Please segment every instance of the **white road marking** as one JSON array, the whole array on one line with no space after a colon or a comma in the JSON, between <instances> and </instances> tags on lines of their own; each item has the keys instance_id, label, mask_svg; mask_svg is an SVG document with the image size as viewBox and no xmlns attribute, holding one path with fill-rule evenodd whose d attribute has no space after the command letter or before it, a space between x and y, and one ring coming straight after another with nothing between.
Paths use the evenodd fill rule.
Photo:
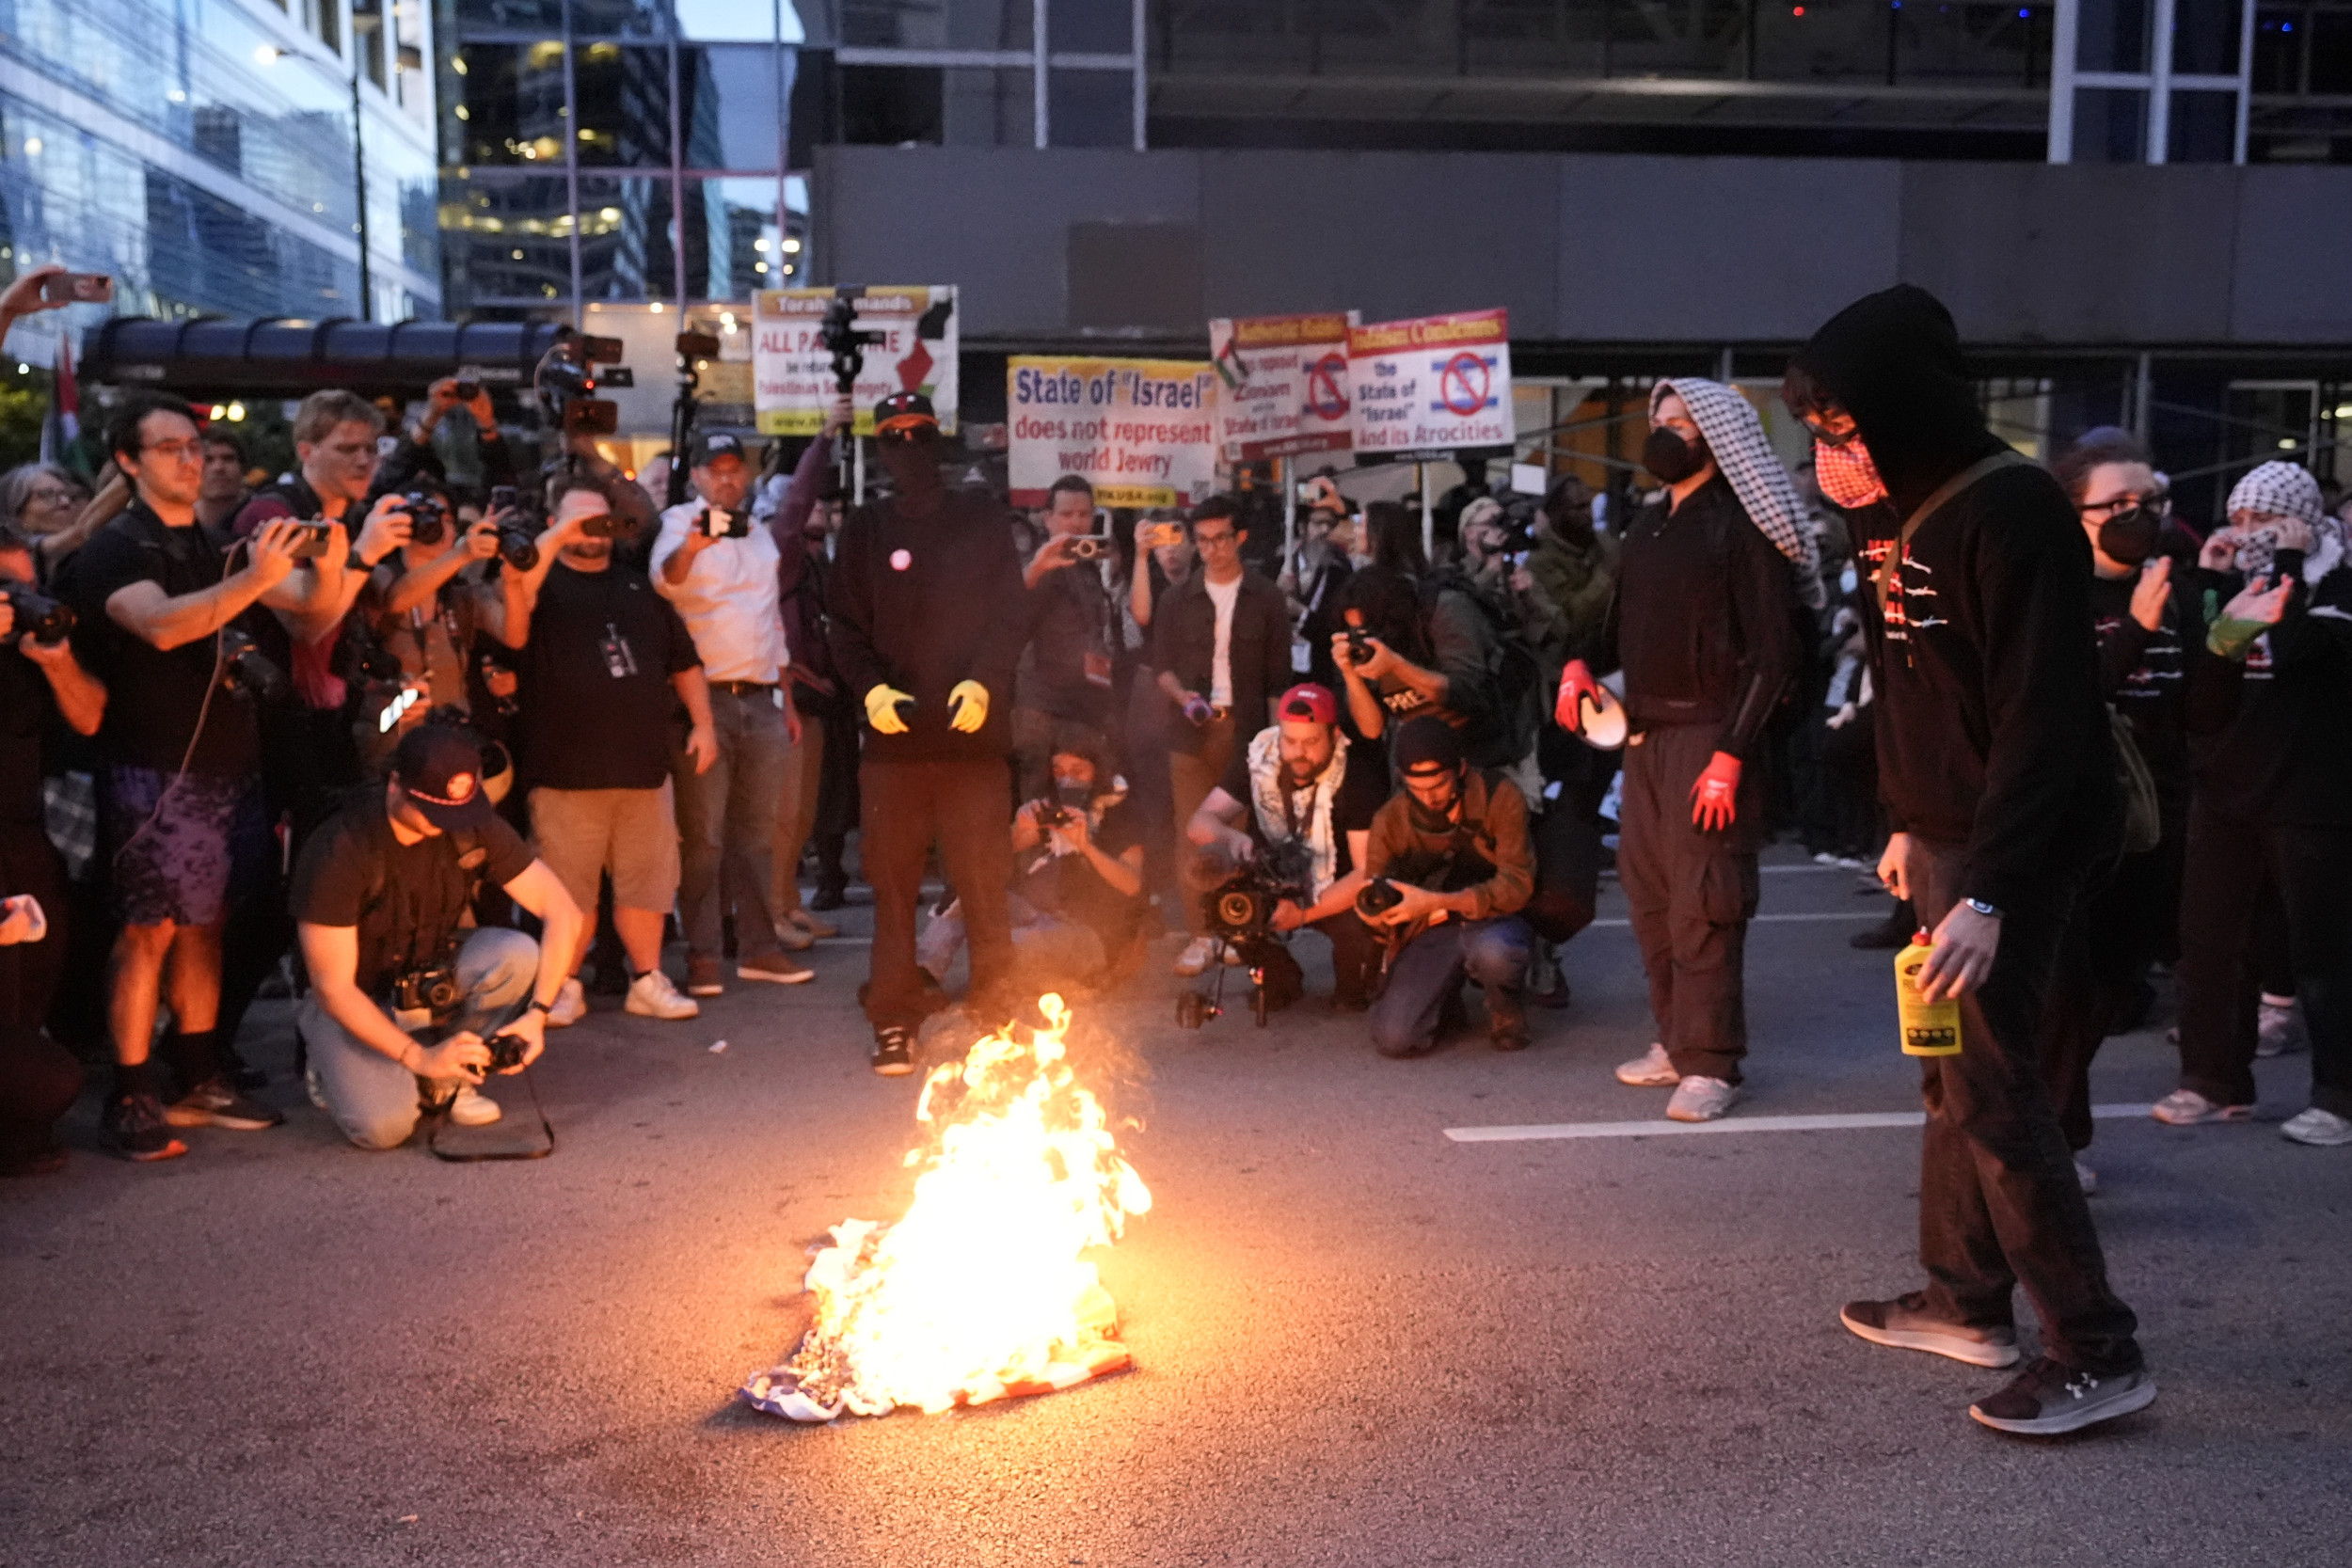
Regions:
<instances>
[{"instance_id":1,"label":"white road marking","mask_svg":"<svg viewBox=\"0 0 2352 1568\"><path fill-rule=\"evenodd\" d=\"M1453 1128L1443 1130L1445 1137L1458 1143L1566 1140L1711 1133L1828 1131L1918 1127L1925 1122L1924 1111L1750 1117L1732 1117L1709 1122L1687 1123L1666 1120L1624 1121ZM2126 1119L2148 1117L2152 1107L2146 1104L2094 1104L2091 1114L2096 1119Z\"/></svg>"}]
</instances>

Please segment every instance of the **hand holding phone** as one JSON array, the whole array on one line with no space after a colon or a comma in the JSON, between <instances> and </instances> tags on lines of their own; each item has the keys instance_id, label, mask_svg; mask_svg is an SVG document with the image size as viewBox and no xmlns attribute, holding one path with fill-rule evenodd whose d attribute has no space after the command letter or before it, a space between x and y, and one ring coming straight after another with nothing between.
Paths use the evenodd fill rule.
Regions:
<instances>
[{"instance_id":1,"label":"hand holding phone","mask_svg":"<svg viewBox=\"0 0 2352 1568\"><path fill-rule=\"evenodd\" d=\"M40 302L45 306L59 306L80 303L108 303L113 299L114 284L111 276L101 274L60 272L43 278Z\"/></svg>"}]
</instances>

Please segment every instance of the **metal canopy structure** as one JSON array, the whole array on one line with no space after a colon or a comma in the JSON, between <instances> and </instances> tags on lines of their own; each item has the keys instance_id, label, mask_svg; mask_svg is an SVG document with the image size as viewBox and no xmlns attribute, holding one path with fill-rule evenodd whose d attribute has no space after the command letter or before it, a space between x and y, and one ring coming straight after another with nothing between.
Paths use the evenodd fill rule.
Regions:
<instances>
[{"instance_id":1,"label":"metal canopy structure","mask_svg":"<svg viewBox=\"0 0 2352 1568\"><path fill-rule=\"evenodd\" d=\"M233 393L296 397L319 388L339 388L368 395L417 396L434 380L469 366L490 387L527 387L535 365L567 328L549 323L457 323L413 321L381 325L344 318L167 321L124 316L106 321L85 335L80 372L86 380L215 397Z\"/></svg>"}]
</instances>

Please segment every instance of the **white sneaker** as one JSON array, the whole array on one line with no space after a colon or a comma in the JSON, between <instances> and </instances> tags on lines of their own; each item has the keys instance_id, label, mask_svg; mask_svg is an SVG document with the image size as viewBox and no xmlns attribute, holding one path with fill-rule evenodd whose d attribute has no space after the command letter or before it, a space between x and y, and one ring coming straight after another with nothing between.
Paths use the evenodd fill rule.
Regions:
<instances>
[{"instance_id":1,"label":"white sneaker","mask_svg":"<svg viewBox=\"0 0 2352 1568\"><path fill-rule=\"evenodd\" d=\"M1617 1081L1631 1086L1672 1086L1681 1083L1681 1076L1673 1066L1662 1042L1652 1042L1644 1057L1620 1064L1613 1071Z\"/></svg>"},{"instance_id":2,"label":"white sneaker","mask_svg":"<svg viewBox=\"0 0 2352 1568\"><path fill-rule=\"evenodd\" d=\"M460 1085L449 1110L450 1120L456 1125L466 1127L486 1126L499 1121L502 1116L502 1109L469 1085Z\"/></svg>"},{"instance_id":3,"label":"white sneaker","mask_svg":"<svg viewBox=\"0 0 2352 1568\"><path fill-rule=\"evenodd\" d=\"M2304 1042L2293 1000L2279 1004L2266 999L2260 1003L2258 1010L2258 1039L2255 1055L2266 1058L2293 1053L2300 1049Z\"/></svg>"},{"instance_id":4,"label":"white sneaker","mask_svg":"<svg viewBox=\"0 0 2352 1568\"><path fill-rule=\"evenodd\" d=\"M547 1013L546 1027L566 1027L577 1023L587 1012L583 986L576 976L564 982L552 1006Z\"/></svg>"},{"instance_id":5,"label":"white sneaker","mask_svg":"<svg viewBox=\"0 0 2352 1568\"><path fill-rule=\"evenodd\" d=\"M1173 964L1173 972L1176 975L1188 978L1200 975L1217 959L1220 943L1214 938L1202 936L1191 939Z\"/></svg>"},{"instance_id":6,"label":"white sneaker","mask_svg":"<svg viewBox=\"0 0 2352 1568\"><path fill-rule=\"evenodd\" d=\"M655 969L636 977L630 985L624 1003L625 1010L629 1014L671 1021L692 1019L699 1015L699 1004L679 993L664 971Z\"/></svg>"},{"instance_id":7,"label":"white sneaker","mask_svg":"<svg viewBox=\"0 0 2352 1568\"><path fill-rule=\"evenodd\" d=\"M318 1109L324 1112L332 1111L325 1092L315 1064L306 1064L303 1077L306 1092L311 1103Z\"/></svg>"},{"instance_id":8,"label":"white sneaker","mask_svg":"<svg viewBox=\"0 0 2352 1568\"><path fill-rule=\"evenodd\" d=\"M2252 1105L2218 1105L2194 1090L2181 1087L2153 1105L2150 1113L2153 1118L2170 1125L2185 1126L2209 1122L2243 1121L2251 1118Z\"/></svg>"},{"instance_id":9,"label":"white sneaker","mask_svg":"<svg viewBox=\"0 0 2352 1568\"><path fill-rule=\"evenodd\" d=\"M1668 1119L1685 1122L1706 1122L1723 1117L1740 1098L1740 1088L1722 1079L1694 1074L1681 1078L1666 1110Z\"/></svg>"},{"instance_id":10,"label":"white sneaker","mask_svg":"<svg viewBox=\"0 0 2352 1568\"><path fill-rule=\"evenodd\" d=\"M2281 1125L2281 1133L2286 1139L2312 1147L2333 1147L2352 1145L2352 1121L2315 1106L2305 1109Z\"/></svg>"},{"instance_id":11,"label":"white sneaker","mask_svg":"<svg viewBox=\"0 0 2352 1568\"><path fill-rule=\"evenodd\" d=\"M2094 1169L2079 1160L2074 1160L2074 1166L2080 1189L2086 1196L2093 1194L2098 1190L2098 1177Z\"/></svg>"}]
</instances>

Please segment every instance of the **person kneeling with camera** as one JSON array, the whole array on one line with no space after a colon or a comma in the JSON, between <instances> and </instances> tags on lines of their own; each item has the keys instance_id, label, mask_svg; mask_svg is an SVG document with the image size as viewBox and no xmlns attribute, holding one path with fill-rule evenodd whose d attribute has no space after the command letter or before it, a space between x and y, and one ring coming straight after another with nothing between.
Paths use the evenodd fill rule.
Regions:
<instances>
[{"instance_id":1,"label":"person kneeling with camera","mask_svg":"<svg viewBox=\"0 0 2352 1568\"><path fill-rule=\"evenodd\" d=\"M1378 974L1378 942L1354 908L1362 885L1370 829L1388 797L1387 765L1377 744L1352 741L1339 730L1337 699L1324 687L1302 683L1284 692L1274 705L1277 721L1236 752L1218 785L1211 790L1185 827L1186 839L1202 851L1192 866L1196 894L1205 892L1239 864L1268 863L1304 850L1303 888L1274 905L1270 927L1279 934L1311 927L1331 940L1335 974L1334 1007L1359 1011L1369 1005L1370 983Z\"/></svg>"},{"instance_id":2,"label":"person kneeling with camera","mask_svg":"<svg viewBox=\"0 0 2352 1568\"><path fill-rule=\"evenodd\" d=\"M548 1013L565 977L581 928L581 913L554 874L495 813L482 783L483 756L473 738L453 728L426 724L402 738L384 788L357 794L306 844L294 874L292 905L312 989L297 1019L309 1053L312 1097L361 1148L391 1148L405 1141L428 1111L446 1107L460 1125L486 1125L501 1113L475 1088L489 1072L516 1072L540 1055ZM478 879L495 882L543 923L543 942L506 928L458 929Z\"/></svg>"},{"instance_id":3,"label":"person kneeling with camera","mask_svg":"<svg viewBox=\"0 0 2352 1568\"><path fill-rule=\"evenodd\" d=\"M1466 974L1486 989L1490 1037L1497 1050L1523 1050L1529 1038L1521 993L1533 936L1518 913L1532 895L1534 874L1525 798L1497 771L1467 768L1460 734L1443 720L1426 716L1408 721L1395 735L1393 758L1406 788L1383 806L1373 823L1365 861L1368 882L1358 901L1359 911L1393 943L1385 989L1369 1020L1375 1043L1384 1056L1410 1056L1426 1053L1459 1003L1459 988Z\"/></svg>"}]
</instances>

